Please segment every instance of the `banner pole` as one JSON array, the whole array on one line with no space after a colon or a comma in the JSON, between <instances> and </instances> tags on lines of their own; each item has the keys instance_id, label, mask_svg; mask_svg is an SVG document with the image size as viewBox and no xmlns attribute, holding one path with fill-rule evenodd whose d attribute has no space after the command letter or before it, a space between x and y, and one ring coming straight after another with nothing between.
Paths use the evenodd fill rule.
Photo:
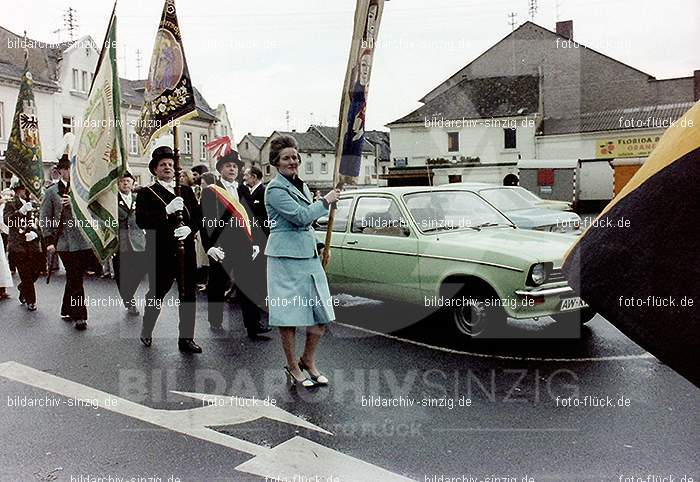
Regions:
<instances>
[{"instance_id":1,"label":"banner pole","mask_svg":"<svg viewBox=\"0 0 700 482\"><path fill-rule=\"evenodd\" d=\"M185 284L187 280L185 274L185 249L184 240L178 240L177 249L177 264L178 289L181 300L186 296ZM173 124L173 145L174 159L175 181L175 195L181 198L180 171L179 148L179 132L177 124ZM176 212L177 227L184 227L184 219L182 210Z\"/></svg>"},{"instance_id":2,"label":"banner pole","mask_svg":"<svg viewBox=\"0 0 700 482\"><path fill-rule=\"evenodd\" d=\"M346 110L346 94L350 86L352 75L352 68L351 64L354 54L357 49L357 32L362 14L362 10L363 3L367 0L357 0L356 5L354 18L353 35L349 52L349 60L343 87L339 114L338 129L338 137L336 141L336 155L332 185L334 189L342 189L345 183L340 180L340 164L342 159L343 145L343 120ZM330 208L322 258L322 267L326 269L330 259L332 231L336 210L336 203L332 203Z\"/></svg>"}]
</instances>

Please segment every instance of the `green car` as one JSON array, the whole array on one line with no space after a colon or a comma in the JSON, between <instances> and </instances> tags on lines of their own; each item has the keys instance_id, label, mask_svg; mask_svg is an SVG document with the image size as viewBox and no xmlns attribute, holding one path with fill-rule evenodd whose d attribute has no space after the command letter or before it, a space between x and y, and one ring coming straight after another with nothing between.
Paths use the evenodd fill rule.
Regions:
<instances>
[{"instance_id":1,"label":"green car","mask_svg":"<svg viewBox=\"0 0 700 482\"><path fill-rule=\"evenodd\" d=\"M549 316L562 323L587 323L595 314L569 286L560 269L563 256L573 241L571 237L554 233L519 229L503 214L476 193L464 188L445 185L436 187L400 187L367 189L344 192L337 204L331 243L332 254L327 273L333 291L373 298L406 302L449 312L452 327L460 337L493 336L508 318L525 319ZM317 231L318 241L324 241L328 219L320 219Z\"/></svg>"}]
</instances>

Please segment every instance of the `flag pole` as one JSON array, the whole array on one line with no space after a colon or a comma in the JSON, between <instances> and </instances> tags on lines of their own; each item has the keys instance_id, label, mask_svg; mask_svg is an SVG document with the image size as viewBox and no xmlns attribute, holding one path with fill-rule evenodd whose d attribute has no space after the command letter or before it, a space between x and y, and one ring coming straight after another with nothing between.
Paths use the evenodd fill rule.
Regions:
<instances>
[{"instance_id":1,"label":"flag pole","mask_svg":"<svg viewBox=\"0 0 700 482\"><path fill-rule=\"evenodd\" d=\"M353 178L345 175L341 176L340 170L344 149L344 138L346 134L344 127L349 109L353 106L350 96L351 85L353 81L353 70L361 68L358 64L361 47L365 41L369 44L368 49L373 51L379 25L385 0L357 0L355 9L353 33L349 54L348 65L342 92L338 125L338 137L336 143L336 159L333 178L333 188L342 190L346 180L351 183ZM332 232L333 225L337 206L334 202L330 207L322 259L322 266L326 269L330 259ZM372 6L377 7L374 11L375 21L370 28L369 16ZM360 70L356 74L360 83ZM364 103L368 91L364 90ZM367 87L369 82L369 73L367 73ZM360 164L362 157L362 152L360 152ZM364 130L364 119L362 123ZM364 139L364 132L361 138ZM348 124L347 129L351 128Z\"/></svg>"},{"instance_id":2,"label":"flag pole","mask_svg":"<svg viewBox=\"0 0 700 482\"><path fill-rule=\"evenodd\" d=\"M342 132L342 124L345 111L346 97L346 93L349 88L351 80L351 68L347 68L342 93L338 125L338 137L336 141L336 155L332 185L332 189L337 189L342 190L344 183L340 179L340 164L342 157L343 145ZM332 228L334 221L336 210L336 203L332 203L330 208L322 258L322 265L325 270L330 260L330 256L332 235ZM360 7L360 0L358 0L356 6L354 18L353 41L359 20L361 16ZM349 57L352 58L353 52L354 42L351 42Z\"/></svg>"},{"instance_id":3,"label":"flag pole","mask_svg":"<svg viewBox=\"0 0 700 482\"><path fill-rule=\"evenodd\" d=\"M177 247L177 264L178 288L180 299L186 296L185 282L187 281L185 275L185 249L184 240L178 240ZM175 181L175 195L181 198L180 171L179 146L179 130L177 124L173 124L173 142ZM177 227L181 227L185 225L182 209L176 212Z\"/></svg>"}]
</instances>

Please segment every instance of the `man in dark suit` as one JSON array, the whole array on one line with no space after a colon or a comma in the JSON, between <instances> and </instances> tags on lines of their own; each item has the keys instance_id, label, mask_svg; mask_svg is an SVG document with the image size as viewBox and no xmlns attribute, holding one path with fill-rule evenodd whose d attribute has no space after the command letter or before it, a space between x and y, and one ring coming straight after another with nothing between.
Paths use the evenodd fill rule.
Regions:
<instances>
[{"instance_id":1,"label":"man in dark suit","mask_svg":"<svg viewBox=\"0 0 700 482\"><path fill-rule=\"evenodd\" d=\"M203 218L202 243L210 259L210 269L208 287L208 313L210 326L213 331L221 331L223 322L224 295L227 287L235 277L235 282L238 289L244 324L251 339L268 339L259 335L270 330L261 325L261 308L264 304L264 276L255 268L254 258L263 257L260 246L255 243L256 236L253 231L252 217L243 204L242 191L236 180L238 175L240 163L238 155L234 150L217 160L216 168L221 176L217 183L204 189L201 197Z\"/></svg>"},{"instance_id":2,"label":"man in dark suit","mask_svg":"<svg viewBox=\"0 0 700 482\"><path fill-rule=\"evenodd\" d=\"M139 312L134 299L134 295L141 281L147 273L148 261L145 256L146 239L144 231L137 225L135 212L136 196L132 193L134 177L127 171L118 181L119 252L114 256L113 263L116 283L123 302L130 316L138 316Z\"/></svg>"},{"instance_id":3,"label":"man in dark suit","mask_svg":"<svg viewBox=\"0 0 700 482\"><path fill-rule=\"evenodd\" d=\"M66 281L60 314L65 321L74 321L74 327L79 330L86 330L88 315L84 297L83 277L85 272L94 258L94 254L90 245L83 235L75 220L70 203L69 195L70 189L70 161L65 153L59 160L57 167L60 174L60 180L45 191L41 208L42 232L48 255L52 255L57 252L66 270Z\"/></svg>"},{"instance_id":4,"label":"man in dark suit","mask_svg":"<svg viewBox=\"0 0 700 482\"><path fill-rule=\"evenodd\" d=\"M172 286L173 282L177 279L179 291L179 335L178 346L181 351L191 353L201 353L202 349L193 340L194 336L196 307L196 258L194 236L202 224L201 211L192 189L186 186L180 186L180 197L175 194L175 174L174 163L175 155L172 149L163 145L153 151L149 169L157 179L153 184L140 190L136 200L136 221L139 227L146 231L146 256L148 260L149 290L146 296L146 306L144 312L141 342L149 348L152 343L152 333L159 315L163 299ZM184 241L184 270L179 274L180 264L178 246L180 241ZM184 225L179 226L178 211L181 212Z\"/></svg>"},{"instance_id":5,"label":"man in dark suit","mask_svg":"<svg viewBox=\"0 0 700 482\"><path fill-rule=\"evenodd\" d=\"M245 169L243 176L244 185L238 190L244 194L244 199L249 212L251 212L255 220L255 224L260 228L265 237L262 241L264 243L269 235L269 229L267 213L264 200L265 190L265 186L262 182L263 174L261 170L254 166ZM264 244L260 247L264 250Z\"/></svg>"},{"instance_id":6,"label":"man in dark suit","mask_svg":"<svg viewBox=\"0 0 700 482\"><path fill-rule=\"evenodd\" d=\"M39 276L42 266L42 257L39 236L39 227L35 217L37 213L34 205L29 199L28 189L20 181L13 186L15 193L14 199L6 204L4 211L4 222L9 227L8 242L8 250L10 258L19 273L20 281L18 286L20 303L26 304L28 311L36 311L36 295L34 285Z\"/></svg>"}]
</instances>

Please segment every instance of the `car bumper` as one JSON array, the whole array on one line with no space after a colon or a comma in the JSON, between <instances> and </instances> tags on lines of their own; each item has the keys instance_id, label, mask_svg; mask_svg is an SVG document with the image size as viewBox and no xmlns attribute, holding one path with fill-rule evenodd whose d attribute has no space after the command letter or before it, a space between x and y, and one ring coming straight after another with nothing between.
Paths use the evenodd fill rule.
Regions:
<instances>
[{"instance_id":1,"label":"car bumper","mask_svg":"<svg viewBox=\"0 0 700 482\"><path fill-rule=\"evenodd\" d=\"M523 319L544 316L566 312L579 311L582 307L573 308L573 309L562 310L562 301L567 299L578 298L578 294L568 285L562 285L558 286L544 287L530 289L519 289L514 292L517 303L512 303L506 310L511 317Z\"/></svg>"}]
</instances>

